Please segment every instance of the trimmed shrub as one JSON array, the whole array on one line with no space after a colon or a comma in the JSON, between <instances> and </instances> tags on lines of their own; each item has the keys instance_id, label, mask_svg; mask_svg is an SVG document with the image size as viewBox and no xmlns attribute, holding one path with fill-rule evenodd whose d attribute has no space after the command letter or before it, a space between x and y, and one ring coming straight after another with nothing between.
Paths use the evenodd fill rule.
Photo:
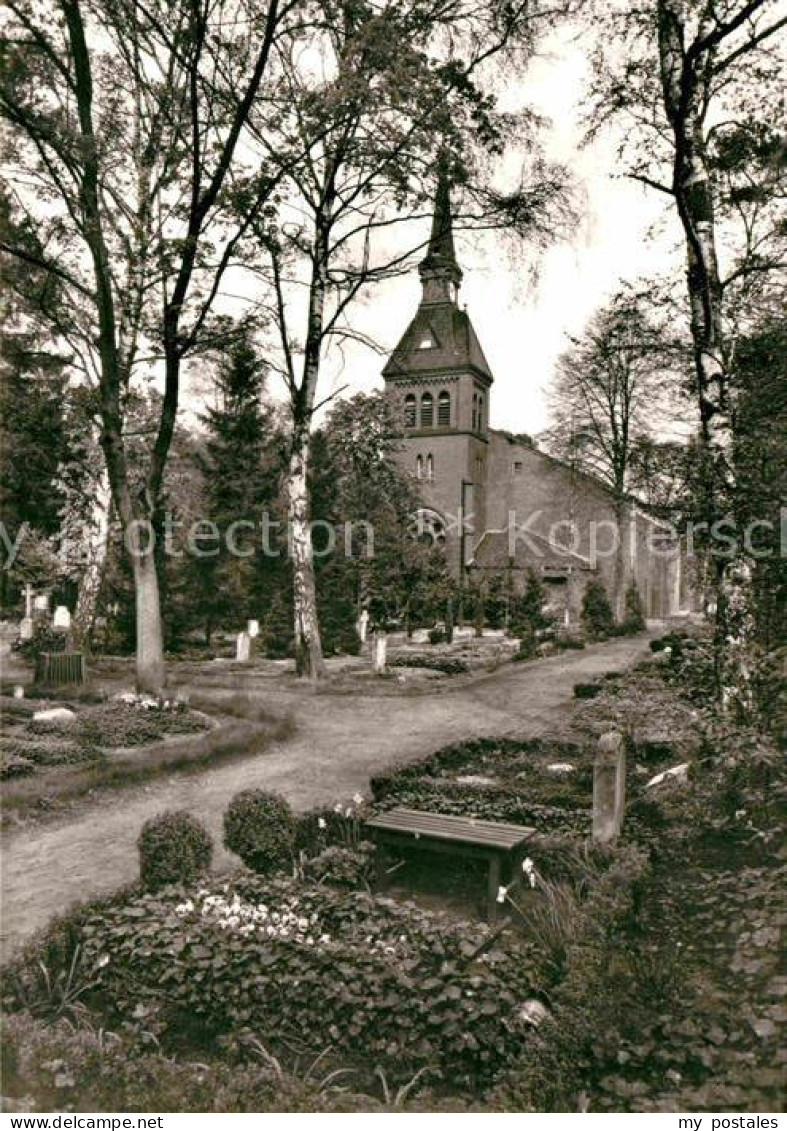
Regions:
<instances>
[{"instance_id":1,"label":"trimmed shrub","mask_svg":"<svg viewBox=\"0 0 787 1131\"><path fill-rule=\"evenodd\" d=\"M247 790L239 793L233 798L224 816L224 844L250 868L260 874L267 874L285 869L291 865L294 855L297 821L290 806L281 796L261 790Z\"/></svg>"},{"instance_id":2,"label":"trimmed shrub","mask_svg":"<svg viewBox=\"0 0 787 1131\"><path fill-rule=\"evenodd\" d=\"M593 639L602 639L612 634L615 625L613 612L604 584L597 580L591 580L587 584L583 598L581 615L583 626L588 636Z\"/></svg>"},{"instance_id":3,"label":"trimmed shrub","mask_svg":"<svg viewBox=\"0 0 787 1131\"><path fill-rule=\"evenodd\" d=\"M446 635L445 630L441 627L434 627L429 632L428 638L430 643L433 645L439 645L446 642Z\"/></svg>"},{"instance_id":4,"label":"trimmed shrub","mask_svg":"<svg viewBox=\"0 0 787 1131\"><path fill-rule=\"evenodd\" d=\"M576 683L573 689L574 697L578 699L589 699L597 697L601 693L603 689L601 685L596 683Z\"/></svg>"},{"instance_id":5,"label":"trimmed shrub","mask_svg":"<svg viewBox=\"0 0 787 1131\"><path fill-rule=\"evenodd\" d=\"M47 624L38 623L35 627L33 635L29 639L17 642L14 646L14 650L28 660L35 661L39 654L44 652L57 653L66 651L67 635L64 631L57 631Z\"/></svg>"},{"instance_id":6,"label":"trimmed shrub","mask_svg":"<svg viewBox=\"0 0 787 1131\"><path fill-rule=\"evenodd\" d=\"M511 607L509 630L512 635L522 637L542 637L553 627L554 619L544 611L547 597L545 588L532 568L528 573L524 592L512 600Z\"/></svg>"},{"instance_id":7,"label":"trimmed shrub","mask_svg":"<svg viewBox=\"0 0 787 1131\"><path fill-rule=\"evenodd\" d=\"M212 862L213 846L212 838L202 823L186 811L169 811L151 818L143 825L138 841L141 881L144 888L152 892L170 884L191 882L207 872Z\"/></svg>"}]
</instances>

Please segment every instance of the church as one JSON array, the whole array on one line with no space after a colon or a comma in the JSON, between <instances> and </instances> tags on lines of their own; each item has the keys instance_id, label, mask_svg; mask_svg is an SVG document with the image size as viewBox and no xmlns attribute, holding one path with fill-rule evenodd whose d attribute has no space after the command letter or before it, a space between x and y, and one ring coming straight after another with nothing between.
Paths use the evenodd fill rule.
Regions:
<instances>
[{"instance_id":1,"label":"church","mask_svg":"<svg viewBox=\"0 0 787 1131\"><path fill-rule=\"evenodd\" d=\"M428 250L419 267L422 293L418 309L382 371L387 395L400 421L404 437L398 457L417 484L424 504L419 516L421 533L444 545L449 564L461 584L483 585L494 575L503 575L512 591L522 591L530 569L540 578L549 595L549 603L567 626L578 622L588 580L601 579L619 618L623 612L625 590L635 582L647 617L658 618L689 610L691 599L685 557L668 528L645 513L632 497L619 502L602 482L538 449L528 438L493 429L489 424L494 377L468 313L458 303L463 274L455 255L449 185L444 179L438 188Z\"/></svg>"}]
</instances>

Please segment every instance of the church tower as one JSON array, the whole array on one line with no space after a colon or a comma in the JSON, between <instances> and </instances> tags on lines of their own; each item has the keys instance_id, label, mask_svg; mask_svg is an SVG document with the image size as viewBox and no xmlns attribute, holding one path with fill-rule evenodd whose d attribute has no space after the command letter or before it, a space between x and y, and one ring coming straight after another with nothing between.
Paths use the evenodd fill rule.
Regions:
<instances>
[{"instance_id":1,"label":"church tower","mask_svg":"<svg viewBox=\"0 0 787 1131\"><path fill-rule=\"evenodd\" d=\"M466 563L485 529L489 439L488 411L492 374L467 312L459 307L458 296L463 274L457 262L454 244L449 181L444 172L439 180L427 254L418 268L423 290L420 304L411 322L383 370L387 393L401 422L405 438L401 458L407 472L417 481L423 499L426 522L441 541L445 539L448 559L458 574L463 550ZM460 536L462 512L465 516L465 537Z\"/></svg>"}]
</instances>

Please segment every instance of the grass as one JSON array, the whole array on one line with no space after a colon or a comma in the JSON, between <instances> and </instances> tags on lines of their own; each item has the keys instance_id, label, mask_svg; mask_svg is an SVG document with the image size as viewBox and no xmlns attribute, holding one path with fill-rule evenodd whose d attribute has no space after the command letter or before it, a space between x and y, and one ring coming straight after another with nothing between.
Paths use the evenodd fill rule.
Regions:
<instances>
[{"instance_id":1,"label":"grass","mask_svg":"<svg viewBox=\"0 0 787 1131\"><path fill-rule=\"evenodd\" d=\"M233 761L263 753L270 743L285 740L293 735L295 727L291 716L277 716L258 706L248 696L238 695L226 700L217 701L204 696L192 701L190 705L211 715L220 724L209 732L131 750L97 763L58 767L40 772L34 776L4 782L3 824L13 826L21 820L40 819L61 814L65 808L98 791L120 790L150 783L173 774L198 773Z\"/></svg>"}]
</instances>

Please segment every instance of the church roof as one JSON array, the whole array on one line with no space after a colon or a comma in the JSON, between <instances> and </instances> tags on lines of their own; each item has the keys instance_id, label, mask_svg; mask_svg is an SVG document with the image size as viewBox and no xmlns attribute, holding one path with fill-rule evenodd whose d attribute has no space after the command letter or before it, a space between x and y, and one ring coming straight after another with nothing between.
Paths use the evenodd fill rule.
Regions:
<instances>
[{"instance_id":1,"label":"church roof","mask_svg":"<svg viewBox=\"0 0 787 1131\"><path fill-rule=\"evenodd\" d=\"M388 379L404 378L419 374L454 373L458 370L471 370L491 383L493 375L468 314L456 303L456 295L462 276L455 252L450 194L450 181L447 162L442 158L438 179L430 237L426 255L418 269L425 291L418 310L384 368L383 375Z\"/></svg>"},{"instance_id":2,"label":"church roof","mask_svg":"<svg viewBox=\"0 0 787 1131\"><path fill-rule=\"evenodd\" d=\"M513 557L510 553L509 532L505 531L486 531L480 539L473 556L474 563L486 569L504 570L510 565L517 569L527 568L536 563L548 569L564 569L570 568L587 570L593 568L591 561L587 558L532 530L527 530L527 539L540 551L540 555L528 547L524 538L516 540Z\"/></svg>"},{"instance_id":3,"label":"church roof","mask_svg":"<svg viewBox=\"0 0 787 1131\"><path fill-rule=\"evenodd\" d=\"M392 378L419 373L436 373L471 368L491 382L492 373L468 314L452 303L447 302L436 305L421 305L397 346L383 369L384 376ZM427 348L422 344L427 341L431 343Z\"/></svg>"}]
</instances>

